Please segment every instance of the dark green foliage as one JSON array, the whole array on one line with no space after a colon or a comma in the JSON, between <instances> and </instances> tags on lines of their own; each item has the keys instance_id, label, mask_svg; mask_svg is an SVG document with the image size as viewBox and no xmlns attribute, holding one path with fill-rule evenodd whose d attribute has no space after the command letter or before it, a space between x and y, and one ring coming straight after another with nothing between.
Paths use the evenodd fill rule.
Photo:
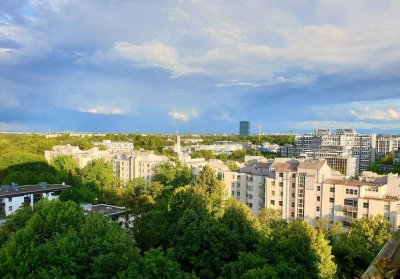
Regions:
<instances>
[{"instance_id":1,"label":"dark green foliage","mask_svg":"<svg viewBox=\"0 0 400 279\"><path fill-rule=\"evenodd\" d=\"M80 206L74 203L57 201L49 202L43 200L35 208L33 215L24 227L11 234L10 238L0 251L0 277L5 278L53 278L80 277L85 274L92 278L109 278L127 269L129 265L137 261L139 256L127 234L117 225L108 221L105 217L95 214L84 215Z\"/></svg>"},{"instance_id":2,"label":"dark green foliage","mask_svg":"<svg viewBox=\"0 0 400 279\"><path fill-rule=\"evenodd\" d=\"M390 232L390 224L382 215L378 215L368 218L364 218L354 221L348 231L340 233L332 240L333 244L333 252L339 267L339 274L343 277L348 278L352 278L360 276L366 270L385 243L389 240L392 234Z\"/></svg>"},{"instance_id":3,"label":"dark green foliage","mask_svg":"<svg viewBox=\"0 0 400 279\"><path fill-rule=\"evenodd\" d=\"M192 178L192 172L189 168L178 163L175 165L171 163L167 163L160 166L158 171L154 178L154 180L169 188L174 189L183 186L187 185L191 182Z\"/></svg>"}]
</instances>

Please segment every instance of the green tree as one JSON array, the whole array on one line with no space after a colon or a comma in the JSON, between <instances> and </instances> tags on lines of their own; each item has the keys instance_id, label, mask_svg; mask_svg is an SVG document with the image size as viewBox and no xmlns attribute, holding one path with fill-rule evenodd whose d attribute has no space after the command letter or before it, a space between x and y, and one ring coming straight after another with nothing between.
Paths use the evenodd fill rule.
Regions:
<instances>
[{"instance_id":1,"label":"green tree","mask_svg":"<svg viewBox=\"0 0 400 279\"><path fill-rule=\"evenodd\" d=\"M356 276L360 276L366 270L385 243L389 240L392 235L390 231L391 225L382 215L377 215L369 218L366 217L353 221L350 227L347 231L340 234L333 241L333 251L339 267L339 274L344 277L348 278L352 278Z\"/></svg>"},{"instance_id":2,"label":"green tree","mask_svg":"<svg viewBox=\"0 0 400 279\"><path fill-rule=\"evenodd\" d=\"M268 264L276 267L279 277L294 278L333 278L336 272L336 268L328 241L324 237L323 233L318 231L304 221L294 221L283 227L278 227L272 230L260 247L259 254L267 259Z\"/></svg>"},{"instance_id":3,"label":"green tree","mask_svg":"<svg viewBox=\"0 0 400 279\"><path fill-rule=\"evenodd\" d=\"M229 256L229 261L236 260L240 252L255 252L261 238L261 228L259 222L253 215L248 206L241 202L234 199L230 199L225 203L224 210L225 208L223 215L219 221L226 226L230 232L230 245L226 249L225 253Z\"/></svg>"},{"instance_id":4,"label":"green tree","mask_svg":"<svg viewBox=\"0 0 400 279\"><path fill-rule=\"evenodd\" d=\"M213 215L217 215L221 213L222 209L223 202L227 197L227 191L224 183L218 179L217 180L216 174L214 170L208 166L205 166L201 172L197 175L194 182L194 186L198 188L199 190L204 192L209 198L207 199L208 201L209 208Z\"/></svg>"},{"instance_id":5,"label":"green tree","mask_svg":"<svg viewBox=\"0 0 400 279\"><path fill-rule=\"evenodd\" d=\"M257 216L258 221L266 227L269 228L273 228L282 224L286 223L282 218L282 211L280 210L265 207L260 210Z\"/></svg>"},{"instance_id":6,"label":"green tree","mask_svg":"<svg viewBox=\"0 0 400 279\"><path fill-rule=\"evenodd\" d=\"M192 173L190 168L179 163L175 165L171 163L167 163L159 166L159 168L154 178L154 180L169 188L174 189L183 186L187 185L191 182L192 178Z\"/></svg>"},{"instance_id":7,"label":"green tree","mask_svg":"<svg viewBox=\"0 0 400 279\"><path fill-rule=\"evenodd\" d=\"M204 158L206 160L215 159L216 157L212 150L198 150L196 151L192 151L191 153L191 157L194 158Z\"/></svg>"},{"instance_id":8,"label":"green tree","mask_svg":"<svg viewBox=\"0 0 400 279\"><path fill-rule=\"evenodd\" d=\"M1 226L0 227L0 248L8 240L12 233L13 233L24 227L25 227L26 223L29 221L33 214L32 206L25 204L20 208L15 212L15 213L8 216L7 215L6 222Z\"/></svg>"},{"instance_id":9,"label":"green tree","mask_svg":"<svg viewBox=\"0 0 400 279\"><path fill-rule=\"evenodd\" d=\"M115 183L115 178L113 174L113 169L111 164L103 159L99 159L93 161L82 169L82 182L85 184L89 184L93 185L99 189L100 189L101 195L100 197L103 202L104 200L104 195L105 191L109 189Z\"/></svg>"},{"instance_id":10,"label":"green tree","mask_svg":"<svg viewBox=\"0 0 400 279\"><path fill-rule=\"evenodd\" d=\"M103 216L96 214L85 215L79 205L71 202L51 201L42 200L35 208L32 216L25 226L13 233L0 251L0 277L5 278L73 278L81 277L92 278L110 278L125 270L133 263L139 261L139 256L130 239L123 229Z\"/></svg>"}]
</instances>

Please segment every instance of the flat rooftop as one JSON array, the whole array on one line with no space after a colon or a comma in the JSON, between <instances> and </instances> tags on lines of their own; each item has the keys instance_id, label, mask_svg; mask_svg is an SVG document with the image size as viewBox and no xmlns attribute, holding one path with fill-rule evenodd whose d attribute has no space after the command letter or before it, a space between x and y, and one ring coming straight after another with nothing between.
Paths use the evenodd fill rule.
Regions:
<instances>
[{"instance_id":1,"label":"flat rooftop","mask_svg":"<svg viewBox=\"0 0 400 279\"><path fill-rule=\"evenodd\" d=\"M377 187L382 186L384 185L368 182L355 180L333 179L328 179L324 182L326 182L326 184L347 185L345 186L355 186L359 187L364 186L375 186Z\"/></svg>"},{"instance_id":2,"label":"flat rooftop","mask_svg":"<svg viewBox=\"0 0 400 279\"><path fill-rule=\"evenodd\" d=\"M43 185L37 184L35 185L26 185L14 186L4 185L0 186L0 198L19 196L27 194L50 192L66 189L70 187L69 185L57 184L51 184Z\"/></svg>"},{"instance_id":3,"label":"flat rooftop","mask_svg":"<svg viewBox=\"0 0 400 279\"><path fill-rule=\"evenodd\" d=\"M104 204L91 205L89 204L86 204L82 205L83 209L86 214L89 213L97 213L101 214L105 216L111 216L120 215L127 212L128 210L127 208Z\"/></svg>"}]
</instances>

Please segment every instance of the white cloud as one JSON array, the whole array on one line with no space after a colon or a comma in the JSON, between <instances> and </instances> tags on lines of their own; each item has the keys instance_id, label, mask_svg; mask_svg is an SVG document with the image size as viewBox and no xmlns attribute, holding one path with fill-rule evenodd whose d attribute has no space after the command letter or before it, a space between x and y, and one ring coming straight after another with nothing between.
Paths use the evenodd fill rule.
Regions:
<instances>
[{"instance_id":1,"label":"white cloud","mask_svg":"<svg viewBox=\"0 0 400 279\"><path fill-rule=\"evenodd\" d=\"M194 118L198 117L198 113L195 111L193 111L189 113L177 111L172 111L168 113L172 119L184 122L188 122L189 121L193 118Z\"/></svg>"},{"instance_id":2,"label":"white cloud","mask_svg":"<svg viewBox=\"0 0 400 279\"><path fill-rule=\"evenodd\" d=\"M168 45L158 42L146 43L139 45L132 44L127 42L116 42L112 50L120 56L136 62L141 66L146 67L158 67L170 71L177 76L185 74L195 73L201 71L198 69L193 69L185 65L176 52L174 48Z\"/></svg>"},{"instance_id":3,"label":"white cloud","mask_svg":"<svg viewBox=\"0 0 400 279\"><path fill-rule=\"evenodd\" d=\"M112 115L123 115L124 113L124 111L119 108L105 107L100 106L96 106L96 107L83 108L79 110L79 111L87 113L97 114Z\"/></svg>"},{"instance_id":4,"label":"white cloud","mask_svg":"<svg viewBox=\"0 0 400 279\"><path fill-rule=\"evenodd\" d=\"M181 9L177 8L172 8L168 10L168 21L175 22L184 21L189 19L190 18L189 14L188 14Z\"/></svg>"},{"instance_id":5,"label":"white cloud","mask_svg":"<svg viewBox=\"0 0 400 279\"><path fill-rule=\"evenodd\" d=\"M351 110L351 114L358 119L363 120L370 120L387 121L400 120L400 108L396 108L392 106L387 107L383 106L378 106L374 107L366 107L363 109L355 109Z\"/></svg>"}]
</instances>

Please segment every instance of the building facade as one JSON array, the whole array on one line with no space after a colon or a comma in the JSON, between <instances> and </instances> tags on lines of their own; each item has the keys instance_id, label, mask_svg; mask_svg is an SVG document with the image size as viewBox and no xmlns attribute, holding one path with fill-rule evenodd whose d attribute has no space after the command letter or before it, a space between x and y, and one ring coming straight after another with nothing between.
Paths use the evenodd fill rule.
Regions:
<instances>
[{"instance_id":1,"label":"building facade","mask_svg":"<svg viewBox=\"0 0 400 279\"><path fill-rule=\"evenodd\" d=\"M4 214L6 216L11 214L18 210L23 204L27 204L33 207L43 198L50 200L58 199L58 197L61 192L69 187L68 185L60 184L48 184L44 182L41 182L36 185L23 185L19 186L15 184L11 185L12 186L6 185L0 186L0 214Z\"/></svg>"},{"instance_id":2,"label":"building facade","mask_svg":"<svg viewBox=\"0 0 400 279\"><path fill-rule=\"evenodd\" d=\"M248 121L240 121L239 130L239 135L242 136L249 136L250 134L250 122Z\"/></svg>"},{"instance_id":3,"label":"building facade","mask_svg":"<svg viewBox=\"0 0 400 279\"><path fill-rule=\"evenodd\" d=\"M227 172L223 178L228 192L232 197L246 203L255 215L264 207L281 210L282 218L289 221L299 219L304 220L314 225L316 220L323 218L328 220L332 224L336 222L342 222L344 226L350 225L353 220L368 216L382 214L392 225L394 231L400 226L400 177L396 175L381 176L368 172L363 173L358 180L347 179L329 166L326 160L317 160L307 161L300 159L291 159L277 158L267 162L247 163L237 172Z\"/></svg>"}]
</instances>

